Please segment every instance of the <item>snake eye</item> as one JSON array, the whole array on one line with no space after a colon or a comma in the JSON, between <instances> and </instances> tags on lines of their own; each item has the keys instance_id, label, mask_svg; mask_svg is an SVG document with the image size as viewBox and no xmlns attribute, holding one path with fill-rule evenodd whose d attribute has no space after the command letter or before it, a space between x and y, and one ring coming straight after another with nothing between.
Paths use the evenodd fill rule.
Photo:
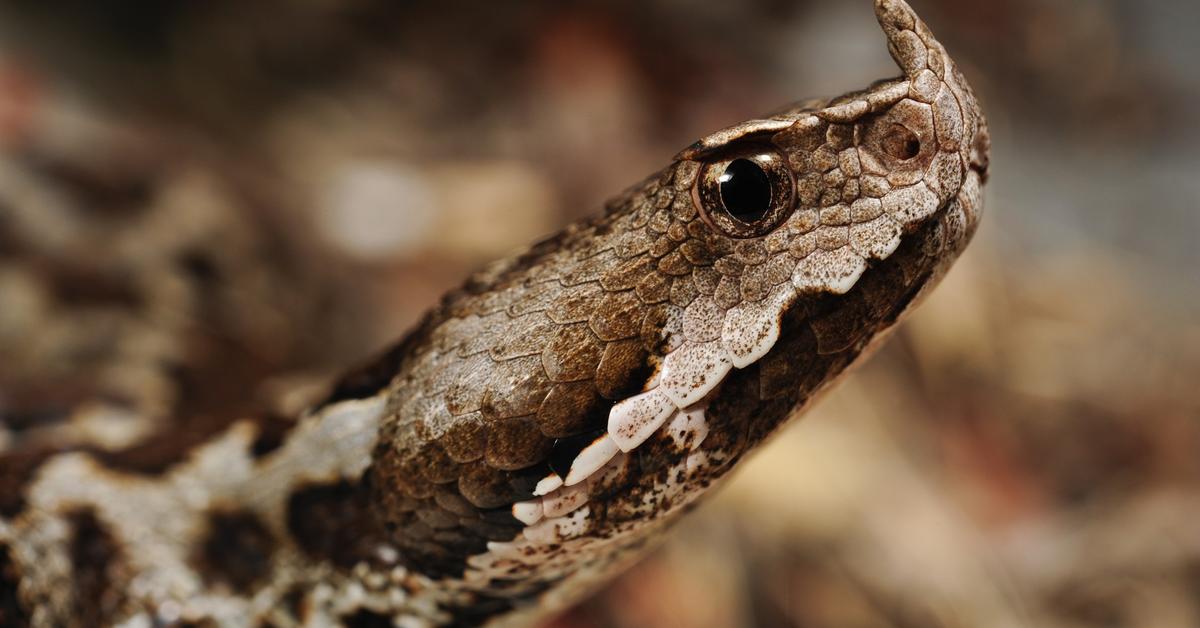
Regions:
<instances>
[{"instance_id":1,"label":"snake eye","mask_svg":"<svg viewBox=\"0 0 1200 628\"><path fill-rule=\"evenodd\" d=\"M704 165L696 185L696 200L701 213L708 223L731 237L750 238L765 236L782 222L793 202L794 186L792 175L779 153L767 148L753 148Z\"/></svg>"}]
</instances>

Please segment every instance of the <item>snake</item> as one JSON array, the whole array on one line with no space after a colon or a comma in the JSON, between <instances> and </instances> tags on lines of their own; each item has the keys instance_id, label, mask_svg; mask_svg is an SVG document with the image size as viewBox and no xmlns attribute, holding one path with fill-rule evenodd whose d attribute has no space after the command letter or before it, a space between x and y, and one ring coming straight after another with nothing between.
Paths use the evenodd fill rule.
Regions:
<instances>
[{"instance_id":1,"label":"snake","mask_svg":"<svg viewBox=\"0 0 1200 628\"><path fill-rule=\"evenodd\" d=\"M707 135L677 154L666 167L613 198L596 214L479 271L447 295L396 345L322 387L291 412L252 412L223 381L237 381L268 367L177 320L185 308L235 340L249 336L278 352L305 346L305 294L278 287L304 268L259 254L273 247L270 228L230 212L192 221L98 208L124 237L94 244L112 231L81 231L92 265L100 254L110 265L84 272L87 293L45 298L59 307L21 318L20 267L38 277L68 275L52 262L71 246L39 247L33 236L54 203L0 211L0 350L0 421L0 625L37 626L522 626L562 610L633 563L750 454L830 388L932 290L971 240L982 213L991 139L978 100L941 43L904 0L874 0L875 12L900 75L835 98L807 100ZM51 326L64 350L57 372L16 350ZM289 313L262 325L236 314L266 300ZM47 389L60 411L20 406L20 393ZM95 313L97 301L116 309L142 306L137 322ZM2 188L33 184L8 172ZM122 187L105 198L137 197ZM224 230L222 220L238 222L244 231Z\"/></svg>"}]
</instances>

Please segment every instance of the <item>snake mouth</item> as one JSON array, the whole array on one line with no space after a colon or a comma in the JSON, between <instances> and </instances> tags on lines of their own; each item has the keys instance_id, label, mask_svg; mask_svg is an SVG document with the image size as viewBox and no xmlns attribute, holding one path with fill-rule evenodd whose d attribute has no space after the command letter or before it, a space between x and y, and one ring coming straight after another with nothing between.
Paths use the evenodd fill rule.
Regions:
<instances>
[{"instance_id":1,"label":"snake mouth","mask_svg":"<svg viewBox=\"0 0 1200 628\"><path fill-rule=\"evenodd\" d=\"M612 489L626 485L631 463L644 442L671 444L684 477L708 463L703 445L710 432L708 410L730 375L757 362L773 350L785 327L784 320L798 299L846 295L871 269L887 262L905 241L940 240L936 253L928 254L939 262L955 258L969 240L979 216L979 190L987 169L985 159L966 167L962 186L921 218L907 223L884 254L855 258L862 265L831 288L811 283L800 260L793 279L773 289L761 302L744 303L719 313L709 312L703 318L717 320L715 335L684 343L667 353L655 374L640 393L617 402L611 408L606 429L590 433L571 449L571 456L552 465L552 471L538 483L530 499L512 505L512 516L527 526L523 533L527 540L554 544L560 537L559 529L572 523L568 518L583 508L598 494L611 494ZM837 353L848 347L836 339L828 347L822 339L817 348L818 353Z\"/></svg>"},{"instance_id":2,"label":"snake mouth","mask_svg":"<svg viewBox=\"0 0 1200 628\"><path fill-rule=\"evenodd\" d=\"M713 395L719 387L719 381L709 395L686 407L679 407L657 386L651 386L648 391L617 403L610 416L609 429L598 432L561 470L554 470L538 483L533 493L533 499L513 504L512 515L527 526L524 534L527 539L554 541L556 527L563 518L583 508L596 493L620 492L620 487L626 486L635 450L657 433L663 433L676 451L681 453L681 468L689 471L702 461L691 457L702 454L700 447L710 432L706 412Z\"/></svg>"}]
</instances>

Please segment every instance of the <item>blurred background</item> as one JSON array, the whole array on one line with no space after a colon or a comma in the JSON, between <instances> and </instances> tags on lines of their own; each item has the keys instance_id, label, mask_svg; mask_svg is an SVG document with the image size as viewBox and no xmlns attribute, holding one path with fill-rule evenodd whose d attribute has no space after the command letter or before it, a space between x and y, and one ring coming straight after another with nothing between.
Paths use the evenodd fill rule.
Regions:
<instances>
[{"instance_id":1,"label":"blurred background","mask_svg":"<svg viewBox=\"0 0 1200 628\"><path fill-rule=\"evenodd\" d=\"M753 458L658 551L593 598L550 624L557 628L792 626L809 628L1075 626L1172 628L1200 625L1200 155L1199 3L1185 0L914 0L982 98L995 145L985 220L974 244L943 285L877 356L807 416ZM497 3L360 0L35 2L14 0L0 7L0 202L24 225L101 252L127 228L127 206L264 217L332 293L327 312L306 324L318 348L274 366L334 372L401 334L442 293L480 265L599 208L604 199L668 163L672 154L703 134L805 97L837 94L895 74L867 0L761 0L719 3L684 0ZM60 232L52 221L80 207L103 210L104 231ZM270 303L287 318L286 293ZM20 285L9 267L0 287Z\"/></svg>"}]
</instances>

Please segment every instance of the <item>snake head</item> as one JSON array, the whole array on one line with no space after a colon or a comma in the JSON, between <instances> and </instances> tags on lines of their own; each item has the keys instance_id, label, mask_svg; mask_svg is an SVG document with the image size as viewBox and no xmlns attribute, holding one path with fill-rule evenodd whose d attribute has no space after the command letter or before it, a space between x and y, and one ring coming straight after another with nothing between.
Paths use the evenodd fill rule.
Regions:
<instances>
[{"instance_id":1,"label":"snake head","mask_svg":"<svg viewBox=\"0 0 1200 628\"><path fill-rule=\"evenodd\" d=\"M763 119L748 121L706 136L678 155L685 171L693 161L698 167L693 199L705 223L731 239L782 238L805 231L830 243L848 226L852 248L820 255L809 259L812 280L800 288L843 292L852 287L866 264L887 257L903 236L962 194L976 195L962 203L964 243L979 221L978 189L986 182L990 143L987 126L974 93L939 41L903 0L876 0L876 14L886 36L889 50L903 75L830 100L806 102Z\"/></svg>"},{"instance_id":2,"label":"snake head","mask_svg":"<svg viewBox=\"0 0 1200 628\"><path fill-rule=\"evenodd\" d=\"M566 585L605 575L702 494L857 360L940 278L969 240L979 222L989 138L977 100L940 43L902 0L877 0L876 12L902 76L832 99L806 103L708 135L679 154L669 166L608 204L606 214L580 223L479 274L430 315L383 371L391 389L371 476L384 518L410 564L427 574L462 577L494 594L499 579L512 583L511 598L532 590L580 590Z\"/></svg>"},{"instance_id":3,"label":"snake head","mask_svg":"<svg viewBox=\"0 0 1200 628\"><path fill-rule=\"evenodd\" d=\"M753 120L710 134L679 154L667 174L674 189L688 192L649 220L667 238L680 240L678 273L668 255L658 267L669 275L691 275L687 282L672 281L669 308L658 330L663 343L656 371L641 394L618 403L611 413L607 434L626 454L641 444L662 425L685 420L709 426L698 452L720 440L712 417L739 415L744 408L759 408L743 419L729 423L730 438L742 439L734 449L741 452L761 440L748 432L764 434L813 397L816 382L827 383L933 287L969 241L979 221L988 162L989 134L976 98L942 45L903 0L876 0L876 13L902 76L829 100L804 102L769 117ZM757 405L778 396L788 402L767 413ZM642 202L664 207L657 187Z\"/></svg>"}]
</instances>

